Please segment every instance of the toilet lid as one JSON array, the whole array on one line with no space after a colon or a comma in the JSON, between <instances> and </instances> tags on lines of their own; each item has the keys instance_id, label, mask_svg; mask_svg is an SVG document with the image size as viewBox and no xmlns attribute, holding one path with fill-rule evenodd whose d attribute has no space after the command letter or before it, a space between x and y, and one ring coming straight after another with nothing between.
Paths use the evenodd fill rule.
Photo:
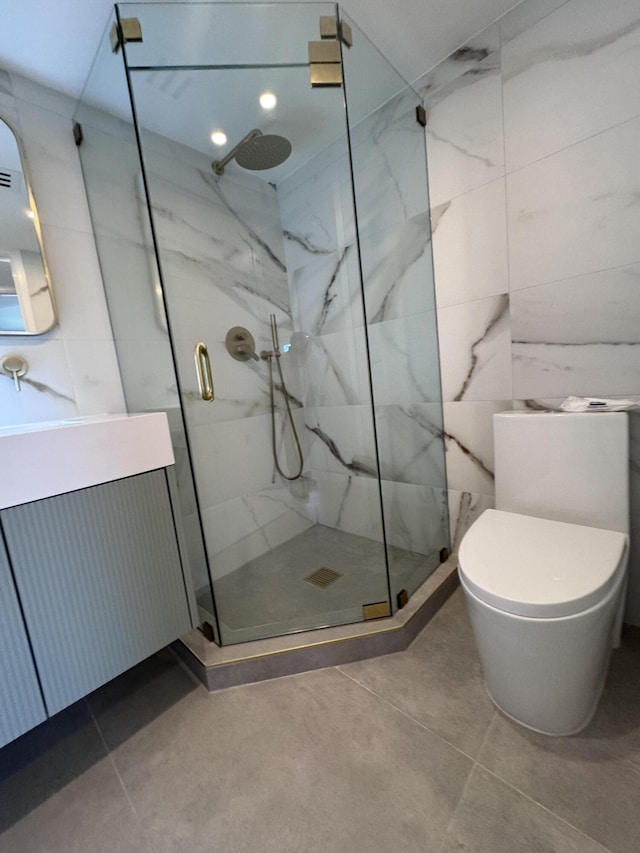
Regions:
<instances>
[{"instance_id":1,"label":"toilet lid","mask_svg":"<svg viewBox=\"0 0 640 853\"><path fill-rule=\"evenodd\" d=\"M496 510L486 510L465 534L459 549L459 569L464 582L475 596L498 609L517 615L537 617L560 617L587 610L605 597L626 566L627 535L623 533L544 519Z\"/></svg>"}]
</instances>

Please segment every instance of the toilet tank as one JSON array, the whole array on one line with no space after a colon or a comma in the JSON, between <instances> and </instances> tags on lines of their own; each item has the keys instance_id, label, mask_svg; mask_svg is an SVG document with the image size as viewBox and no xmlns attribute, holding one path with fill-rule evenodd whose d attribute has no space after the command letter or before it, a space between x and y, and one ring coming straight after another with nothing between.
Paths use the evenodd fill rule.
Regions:
<instances>
[{"instance_id":1,"label":"toilet tank","mask_svg":"<svg viewBox=\"0 0 640 853\"><path fill-rule=\"evenodd\" d=\"M567 413L527 412L506 412L494 415L496 509L628 533L629 529L629 490L628 425L626 412Z\"/></svg>"}]
</instances>

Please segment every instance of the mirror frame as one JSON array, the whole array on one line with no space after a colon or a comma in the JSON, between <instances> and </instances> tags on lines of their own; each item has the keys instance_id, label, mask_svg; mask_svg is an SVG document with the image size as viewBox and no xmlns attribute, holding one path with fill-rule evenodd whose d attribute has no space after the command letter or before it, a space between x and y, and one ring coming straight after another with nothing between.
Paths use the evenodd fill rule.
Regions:
<instances>
[{"instance_id":1,"label":"mirror frame","mask_svg":"<svg viewBox=\"0 0 640 853\"><path fill-rule=\"evenodd\" d=\"M23 143L11 122L0 113L0 122L5 125L12 134L18 151L29 207L33 214L32 222L38 247L51 308L51 321L48 326L37 331L22 330L4 330L0 328L0 337L36 337L50 332L58 323L58 314L43 242L37 207L30 177ZM11 257L22 250L4 246L0 248L0 254ZM23 301L18 296L19 302Z\"/></svg>"}]
</instances>

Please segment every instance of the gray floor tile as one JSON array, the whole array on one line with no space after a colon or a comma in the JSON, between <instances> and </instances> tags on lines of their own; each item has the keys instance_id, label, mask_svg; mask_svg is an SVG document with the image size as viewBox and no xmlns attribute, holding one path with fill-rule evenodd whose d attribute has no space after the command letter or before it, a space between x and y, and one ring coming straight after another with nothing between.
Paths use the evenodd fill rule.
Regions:
<instances>
[{"instance_id":1,"label":"gray floor tile","mask_svg":"<svg viewBox=\"0 0 640 853\"><path fill-rule=\"evenodd\" d=\"M53 794L25 817L0 836L0 853L135 853L165 853L165 849L146 833L133 813L115 773L110 761L106 757Z\"/></svg>"},{"instance_id":2,"label":"gray floor tile","mask_svg":"<svg viewBox=\"0 0 640 853\"><path fill-rule=\"evenodd\" d=\"M134 806L149 831L163 838L174 851L257 851L342 853L437 850L472 766L470 760L335 670L325 670L212 694L190 693L115 749L113 756Z\"/></svg>"},{"instance_id":3,"label":"gray floor tile","mask_svg":"<svg viewBox=\"0 0 640 853\"><path fill-rule=\"evenodd\" d=\"M606 849L484 770L476 765L449 828L441 853L455 853L461 851L472 853L606 853Z\"/></svg>"},{"instance_id":4,"label":"gray floor tile","mask_svg":"<svg viewBox=\"0 0 640 853\"><path fill-rule=\"evenodd\" d=\"M600 737L596 727L576 736L555 738L532 733L496 713L478 761L508 783L616 853L636 853L640 848L640 771L617 750L611 749L610 736Z\"/></svg>"},{"instance_id":5,"label":"gray floor tile","mask_svg":"<svg viewBox=\"0 0 640 853\"><path fill-rule=\"evenodd\" d=\"M114 749L186 696L195 691L205 691L177 663L175 656L169 650L163 650L100 688L87 697L87 702L93 713L100 721L100 730L110 751Z\"/></svg>"},{"instance_id":6,"label":"gray floor tile","mask_svg":"<svg viewBox=\"0 0 640 853\"><path fill-rule=\"evenodd\" d=\"M215 595L226 641L233 642L311 628L325 624L343 624L362 620L362 604L388 599L388 589L384 547L381 542L318 525L314 526L215 581ZM392 581L394 589L408 588L411 592L434 571L438 564L435 555L428 556L392 547L390 551ZM306 577L323 565L341 573L341 578L323 590L304 581Z\"/></svg>"},{"instance_id":7,"label":"gray floor tile","mask_svg":"<svg viewBox=\"0 0 640 853\"><path fill-rule=\"evenodd\" d=\"M477 754L494 712L493 706L487 695L461 591L457 590L406 652L341 666L341 670L375 693L386 699L472 757Z\"/></svg>"},{"instance_id":8,"label":"gray floor tile","mask_svg":"<svg viewBox=\"0 0 640 853\"><path fill-rule=\"evenodd\" d=\"M78 702L0 750L0 833L4 832L104 759L107 753L85 702Z\"/></svg>"}]
</instances>

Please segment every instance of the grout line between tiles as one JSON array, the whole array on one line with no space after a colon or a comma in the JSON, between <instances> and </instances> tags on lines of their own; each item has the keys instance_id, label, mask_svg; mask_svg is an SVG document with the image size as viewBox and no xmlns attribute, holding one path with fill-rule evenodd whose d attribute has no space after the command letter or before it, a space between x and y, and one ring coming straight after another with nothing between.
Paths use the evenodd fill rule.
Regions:
<instances>
[{"instance_id":1,"label":"grout line between tiles","mask_svg":"<svg viewBox=\"0 0 640 853\"><path fill-rule=\"evenodd\" d=\"M475 762L475 766L477 766L514 791L533 804L541 808L548 814L552 816L571 829L601 848L602 853L614 853L611 849L603 845L596 839L589 835L581 829L539 802L534 798L519 789L507 781L498 774L484 766L479 762Z\"/></svg>"},{"instance_id":2,"label":"grout line between tiles","mask_svg":"<svg viewBox=\"0 0 640 853\"><path fill-rule=\"evenodd\" d=\"M476 765L475 761L470 769L466 780L461 792L458 800L444 831L441 844L438 853L442 853L449 836L449 831L460 808L468 787L470 784L473 773L477 765Z\"/></svg>"},{"instance_id":3,"label":"grout line between tiles","mask_svg":"<svg viewBox=\"0 0 640 853\"><path fill-rule=\"evenodd\" d=\"M475 763L474 758L452 743L440 734L415 718L386 698L380 695L373 690L342 670L339 665L334 668L343 675L373 696L381 702L389 706L420 727L438 738L460 754Z\"/></svg>"},{"instance_id":4,"label":"grout line between tiles","mask_svg":"<svg viewBox=\"0 0 640 853\"><path fill-rule=\"evenodd\" d=\"M90 702L87 701L87 706L92 719L105 749L106 754L109 760L126 799L136 820L140 820L138 813L128 792L123 779L119 771L100 726L91 706Z\"/></svg>"},{"instance_id":5,"label":"grout line between tiles","mask_svg":"<svg viewBox=\"0 0 640 853\"><path fill-rule=\"evenodd\" d=\"M475 769L479 766L477 761L473 758L473 764L470 770L466 781L461 793L458 801L445 830L443 837L442 843L439 849L439 853L442 853L447 840L449 836L449 831L460 808ZM479 755L486 744L492 724L497 714L495 710L488 724L477 754Z\"/></svg>"},{"instance_id":6,"label":"grout line between tiles","mask_svg":"<svg viewBox=\"0 0 640 853\"><path fill-rule=\"evenodd\" d=\"M480 757L496 720L500 718L500 713L495 711L484 737L483 742L478 753L478 759L474 761L474 767L478 767L523 797L530 802L543 809L547 814L551 815L565 825L591 841L601 847L603 853L612 853L611 849L606 847L582 830L520 789L486 766L481 762Z\"/></svg>"},{"instance_id":7,"label":"grout line between tiles","mask_svg":"<svg viewBox=\"0 0 640 853\"><path fill-rule=\"evenodd\" d=\"M633 116L618 122L610 126L592 133L586 136L560 148L526 163L509 170L505 162L505 179L532 166L548 159L579 145L594 139L622 126L639 121L640 113Z\"/></svg>"}]
</instances>

